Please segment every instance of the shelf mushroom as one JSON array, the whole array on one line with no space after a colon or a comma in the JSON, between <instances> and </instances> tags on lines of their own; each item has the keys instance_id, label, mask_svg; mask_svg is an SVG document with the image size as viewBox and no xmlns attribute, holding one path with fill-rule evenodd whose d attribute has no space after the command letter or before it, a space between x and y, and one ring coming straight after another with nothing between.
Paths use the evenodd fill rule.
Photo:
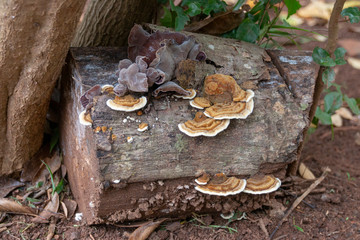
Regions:
<instances>
[{"instance_id":1,"label":"shelf mushroom","mask_svg":"<svg viewBox=\"0 0 360 240\"><path fill-rule=\"evenodd\" d=\"M226 119L224 120L218 120L206 117L202 112L197 112L194 119L193 120L189 120L184 123L182 123L178 124L178 129L179 127L180 131L191 137L201 136L205 136L210 137L215 136L219 133L227 128L230 122L231 121Z\"/></svg>"},{"instance_id":2,"label":"shelf mushroom","mask_svg":"<svg viewBox=\"0 0 360 240\"><path fill-rule=\"evenodd\" d=\"M79 118L80 124L87 126L91 126L93 122L92 120L89 112L86 111L88 110L86 110L82 111L79 115Z\"/></svg>"},{"instance_id":3,"label":"shelf mushroom","mask_svg":"<svg viewBox=\"0 0 360 240\"><path fill-rule=\"evenodd\" d=\"M196 179L195 178L195 182L199 185L205 185L209 182L210 178L210 177L207 173L203 173L203 175Z\"/></svg>"},{"instance_id":4,"label":"shelf mushroom","mask_svg":"<svg viewBox=\"0 0 360 240\"><path fill-rule=\"evenodd\" d=\"M226 177L224 173L219 173L214 176L206 185L199 185L195 187L196 190L205 194L220 196L225 196L234 195L238 194L244 190L246 185L246 180L243 179L239 179L235 177Z\"/></svg>"},{"instance_id":5,"label":"shelf mushroom","mask_svg":"<svg viewBox=\"0 0 360 240\"><path fill-rule=\"evenodd\" d=\"M255 194L263 194L270 193L275 191L281 186L281 182L279 179L269 175L265 175L267 176L259 177L255 177L247 179L247 184L244 193Z\"/></svg>"},{"instance_id":6,"label":"shelf mushroom","mask_svg":"<svg viewBox=\"0 0 360 240\"><path fill-rule=\"evenodd\" d=\"M254 107L254 103L252 98L250 101L246 103L242 102L220 103L214 105L206 109L204 113L207 117L213 118L218 120L227 119L246 119L252 112Z\"/></svg>"},{"instance_id":7,"label":"shelf mushroom","mask_svg":"<svg viewBox=\"0 0 360 240\"><path fill-rule=\"evenodd\" d=\"M121 111L130 112L138 110L144 107L147 103L147 99L146 97L136 98L131 95L126 95L122 97L117 96L116 95L114 100L110 99L106 101L107 106L114 110Z\"/></svg>"},{"instance_id":8,"label":"shelf mushroom","mask_svg":"<svg viewBox=\"0 0 360 240\"><path fill-rule=\"evenodd\" d=\"M206 98L202 97L198 97L194 98L191 102L190 100L190 105L195 108L199 109L203 109L211 106L212 105L210 101Z\"/></svg>"}]
</instances>

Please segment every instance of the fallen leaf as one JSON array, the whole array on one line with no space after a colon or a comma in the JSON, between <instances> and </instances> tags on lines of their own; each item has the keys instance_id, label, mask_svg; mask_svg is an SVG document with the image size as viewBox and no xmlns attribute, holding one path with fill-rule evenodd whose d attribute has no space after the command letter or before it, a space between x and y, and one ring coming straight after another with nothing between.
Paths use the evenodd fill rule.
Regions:
<instances>
[{"instance_id":1,"label":"fallen leaf","mask_svg":"<svg viewBox=\"0 0 360 240\"><path fill-rule=\"evenodd\" d=\"M22 214L28 215L37 216L34 211L34 210L27 206L21 205L20 203L4 198L0 198L0 212L5 212L9 213Z\"/></svg>"},{"instance_id":2,"label":"fallen leaf","mask_svg":"<svg viewBox=\"0 0 360 240\"><path fill-rule=\"evenodd\" d=\"M56 220L57 219L53 218L52 217L51 222L49 226L48 233L46 239L47 240L51 240L53 238L55 231L56 224Z\"/></svg>"},{"instance_id":3,"label":"fallen leaf","mask_svg":"<svg viewBox=\"0 0 360 240\"><path fill-rule=\"evenodd\" d=\"M56 191L52 196L51 201L48 202L44 209L40 212L39 216L36 217L32 219L32 222L43 223L47 223L49 218L52 216L57 214L59 206L59 196Z\"/></svg>"},{"instance_id":4,"label":"fallen leaf","mask_svg":"<svg viewBox=\"0 0 360 240\"><path fill-rule=\"evenodd\" d=\"M144 223L143 225L139 227L129 236L129 240L143 240L147 239L150 235L160 224L166 220L167 219L163 219L155 222L150 222Z\"/></svg>"},{"instance_id":5,"label":"fallen leaf","mask_svg":"<svg viewBox=\"0 0 360 240\"><path fill-rule=\"evenodd\" d=\"M65 217L68 218L68 211L66 206L64 202L61 201L60 204L61 202L61 206L63 210Z\"/></svg>"},{"instance_id":6,"label":"fallen leaf","mask_svg":"<svg viewBox=\"0 0 360 240\"><path fill-rule=\"evenodd\" d=\"M315 35L314 33L313 38L320 42L324 42L328 39L327 36L320 35L316 34Z\"/></svg>"},{"instance_id":7,"label":"fallen leaf","mask_svg":"<svg viewBox=\"0 0 360 240\"><path fill-rule=\"evenodd\" d=\"M343 118L345 119L352 120L354 117L349 109L345 108L346 107L341 107L341 108L335 111L335 113L339 115Z\"/></svg>"},{"instance_id":8,"label":"fallen leaf","mask_svg":"<svg viewBox=\"0 0 360 240\"><path fill-rule=\"evenodd\" d=\"M360 134L358 131L355 135L355 141L356 145L360 145Z\"/></svg>"},{"instance_id":9,"label":"fallen leaf","mask_svg":"<svg viewBox=\"0 0 360 240\"><path fill-rule=\"evenodd\" d=\"M347 50L347 54L350 56L356 56L360 54L360 40L356 39L352 39L348 38L350 39L342 39L338 40L339 45Z\"/></svg>"},{"instance_id":10,"label":"fallen leaf","mask_svg":"<svg viewBox=\"0 0 360 240\"><path fill-rule=\"evenodd\" d=\"M1 176L0 179L0 198L4 198L7 195L12 191L17 188L25 185L25 184L11 178L5 177L6 176Z\"/></svg>"},{"instance_id":11,"label":"fallen leaf","mask_svg":"<svg viewBox=\"0 0 360 240\"><path fill-rule=\"evenodd\" d=\"M352 32L356 33L360 33L360 27L354 26L353 25L349 27L349 30Z\"/></svg>"},{"instance_id":12,"label":"fallen leaf","mask_svg":"<svg viewBox=\"0 0 360 240\"><path fill-rule=\"evenodd\" d=\"M360 70L360 59L356 58L349 57L347 60L348 62L353 68L358 69Z\"/></svg>"},{"instance_id":13,"label":"fallen leaf","mask_svg":"<svg viewBox=\"0 0 360 240\"><path fill-rule=\"evenodd\" d=\"M271 217L275 217L278 218L284 216L286 209L283 204L279 202L275 199L271 199L266 203L263 204L266 206L268 206L272 208L269 212L269 214Z\"/></svg>"},{"instance_id":14,"label":"fallen leaf","mask_svg":"<svg viewBox=\"0 0 360 240\"><path fill-rule=\"evenodd\" d=\"M337 114L333 114L331 117L332 123L335 127L339 127L343 126L343 121L340 115L336 113Z\"/></svg>"},{"instance_id":15,"label":"fallen leaf","mask_svg":"<svg viewBox=\"0 0 360 240\"><path fill-rule=\"evenodd\" d=\"M39 169L42 164L41 160L45 161L46 158L50 158L51 157L50 150L50 146L49 144L40 148L40 150L28 161L26 163L21 174L20 181L23 182L32 181L34 177L39 170Z\"/></svg>"},{"instance_id":16,"label":"fallen leaf","mask_svg":"<svg viewBox=\"0 0 360 240\"><path fill-rule=\"evenodd\" d=\"M194 23L187 25L184 29L185 31L201 33L213 35L220 35L226 32L230 31L235 28L241 23L245 16L244 10L240 9L236 11L231 10L224 13L217 14L216 13L214 17L207 18L203 20L194 22Z\"/></svg>"},{"instance_id":17,"label":"fallen leaf","mask_svg":"<svg viewBox=\"0 0 360 240\"><path fill-rule=\"evenodd\" d=\"M67 209L68 213L68 218L72 218L72 217L75 213L77 206L77 205L76 201L75 201L71 199L64 199L63 202L65 205Z\"/></svg>"},{"instance_id":18,"label":"fallen leaf","mask_svg":"<svg viewBox=\"0 0 360 240\"><path fill-rule=\"evenodd\" d=\"M316 179L316 178L309 168L303 163L300 163L298 171L301 177L308 180L312 180Z\"/></svg>"},{"instance_id":19,"label":"fallen leaf","mask_svg":"<svg viewBox=\"0 0 360 240\"><path fill-rule=\"evenodd\" d=\"M62 178L66 178L65 177L67 173L67 170L65 165L63 163L61 166L61 172Z\"/></svg>"}]
</instances>

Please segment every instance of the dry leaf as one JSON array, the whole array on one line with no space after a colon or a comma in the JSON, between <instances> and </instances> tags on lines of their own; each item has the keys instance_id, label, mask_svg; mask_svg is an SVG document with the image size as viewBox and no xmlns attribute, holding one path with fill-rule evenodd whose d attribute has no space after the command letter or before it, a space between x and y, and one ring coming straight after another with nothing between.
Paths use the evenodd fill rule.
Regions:
<instances>
[{"instance_id":1,"label":"dry leaf","mask_svg":"<svg viewBox=\"0 0 360 240\"><path fill-rule=\"evenodd\" d=\"M352 32L356 33L360 33L360 27L354 26L353 25L349 27L349 30Z\"/></svg>"},{"instance_id":2,"label":"dry leaf","mask_svg":"<svg viewBox=\"0 0 360 240\"><path fill-rule=\"evenodd\" d=\"M201 33L203 33L213 35L220 35L226 32L230 31L238 26L244 18L245 14L243 10L239 9L240 10L234 11L231 10L224 13L219 14L215 14L215 16L213 17L207 18L201 21L198 21L186 26L184 29L186 31Z\"/></svg>"},{"instance_id":3,"label":"dry leaf","mask_svg":"<svg viewBox=\"0 0 360 240\"><path fill-rule=\"evenodd\" d=\"M43 210L43 211L40 212L39 216L36 217L32 219L32 222L43 223L47 223L49 218L52 216L57 214L59 206L59 196L56 191L50 200L52 201L49 201Z\"/></svg>"},{"instance_id":4,"label":"dry leaf","mask_svg":"<svg viewBox=\"0 0 360 240\"><path fill-rule=\"evenodd\" d=\"M356 58L349 57L347 60L348 62L353 68L358 69L360 70L360 59Z\"/></svg>"},{"instance_id":5,"label":"dry leaf","mask_svg":"<svg viewBox=\"0 0 360 240\"><path fill-rule=\"evenodd\" d=\"M0 198L0 212L3 212L21 214L37 216L34 211L34 210L27 206L22 205L12 200L11 200L4 198Z\"/></svg>"},{"instance_id":6,"label":"dry leaf","mask_svg":"<svg viewBox=\"0 0 360 240\"><path fill-rule=\"evenodd\" d=\"M56 222L55 218L53 218L52 217L51 222L49 226L48 233L46 239L47 240L51 240L53 237L55 232Z\"/></svg>"},{"instance_id":7,"label":"dry leaf","mask_svg":"<svg viewBox=\"0 0 360 240\"><path fill-rule=\"evenodd\" d=\"M340 115L336 113L337 114L333 114L331 117L332 123L335 127L339 127L343 126L343 121Z\"/></svg>"},{"instance_id":8,"label":"dry leaf","mask_svg":"<svg viewBox=\"0 0 360 240\"><path fill-rule=\"evenodd\" d=\"M304 165L306 164L300 163L298 171L301 177L308 180L312 180L316 179L316 178L309 168L306 167L308 166Z\"/></svg>"},{"instance_id":9,"label":"dry leaf","mask_svg":"<svg viewBox=\"0 0 360 240\"><path fill-rule=\"evenodd\" d=\"M342 117L342 118L350 120L353 120L354 116L352 114L350 110L344 107L342 107L340 108L334 112Z\"/></svg>"},{"instance_id":10,"label":"dry leaf","mask_svg":"<svg viewBox=\"0 0 360 240\"><path fill-rule=\"evenodd\" d=\"M163 219L155 222L150 222L144 223L143 225L139 227L129 236L129 240L143 240L147 239L150 235L160 224L166 220L167 219Z\"/></svg>"},{"instance_id":11,"label":"dry leaf","mask_svg":"<svg viewBox=\"0 0 360 240\"><path fill-rule=\"evenodd\" d=\"M0 179L0 197L3 198L7 195L12 191L17 188L25 185L25 184L13 179L3 176L1 176Z\"/></svg>"},{"instance_id":12,"label":"dry leaf","mask_svg":"<svg viewBox=\"0 0 360 240\"><path fill-rule=\"evenodd\" d=\"M342 39L338 40L339 45L347 50L347 54L350 56L356 56L360 54L360 40L356 39Z\"/></svg>"},{"instance_id":13,"label":"dry leaf","mask_svg":"<svg viewBox=\"0 0 360 240\"><path fill-rule=\"evenodd\" d=\"M42 164L41 160L45 161L46 158L50 158L51 157L50 150L50 144L43 146L30 160L26 162L26 165L25 165L21 174L20 181L23 182L32 181L34 177L39 170L39 169Z\"/></svg>"},{"instance_id":14,"label":"dry leaf","mask_svg":"<svg viewBox=\"0 0 360 240\"><path fill-rule=\"evenodd\" d=\"M75 201L71 199L64 199L63 201L67 209L68 213L68 218L71 218L74 214L76 210L77 206L77 205L76 201Z\"/></svg>"},{"instance_id":15,"label":"dry leaf","mask_svg":"<svg viewBox=\"0 0 360 240\"><path fill-rule=\"evenodd\" d=\"M64 213L65 217L68 218L68 211L66 206L64 202L60 201L62 202L60 202Z\"/></svg>"}]
</instances>

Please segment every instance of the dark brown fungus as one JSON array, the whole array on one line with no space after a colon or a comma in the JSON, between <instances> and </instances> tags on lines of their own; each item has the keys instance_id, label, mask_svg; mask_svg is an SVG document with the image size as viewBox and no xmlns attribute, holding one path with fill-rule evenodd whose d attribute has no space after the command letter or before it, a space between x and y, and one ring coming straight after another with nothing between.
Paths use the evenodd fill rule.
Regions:
<instances>
[{"instance_id":1,"label":"dark brown fungus","mask_svg":"<svg viewBox=\"0 0 360 240\"><path fill-rule=\"evenodd\" d=\"M156 97L162 92L176 92L177 94L184 95L190 95L191 93L191 92L184 89L175 83L173 82L166 82L158 87L158 88L154 90L153 95L155 97Z\"/></svg>"},{"instance_id":2,"label":"dark brown fungus","mask_svg":"<svg viewBox=\"0 0 360 240\"><path fill-rule=\"evenodd\" d=\"M102 91L102 89L100 85L95 85L87 91L80 97L80 101L83 107L87 109L90 109L92 106L92 101L94 97L100 95Z\"/></svg>"}]
</instances>

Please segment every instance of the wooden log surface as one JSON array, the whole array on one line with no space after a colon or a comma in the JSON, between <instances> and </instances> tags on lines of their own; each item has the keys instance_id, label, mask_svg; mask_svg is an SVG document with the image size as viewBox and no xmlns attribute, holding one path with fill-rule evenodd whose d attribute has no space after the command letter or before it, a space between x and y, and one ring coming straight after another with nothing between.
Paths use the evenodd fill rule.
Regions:
<instances>
[{"instance_id":1,"label":"wooden log surface","mask_svg":"<svg viewBox=\"0 0 360 240\"><path fill-rule=\"evenodd\" d=\"M211 209L224 212L238 208L248 211L259 206L268 196L249 197L246 193L229 198L204 196L193 189L193 178L201 169L211 173L223 172L228 175L249 176L258 173L276 173L289 163L295 160L298 146L302 139L304 128L309 124L307 116L312 100L316 71L311 59L311 52L294 52L270 51L270 57L266 51L254 45L232 40L196 34L192 34L201 43L209 60L205 66L197 65L197 69L204 67L211 73L231 74L243 88L255 91L255 103L254 112L245 120L232 120L228 129L215 137L201 137L191 138L181 133L176 126L180 123L193 118L196 111L190 107L188 100L177 100L170 96L158 99L150 98L151 110L139 117L135 112L129 113L117 112L108 108L105 103L109 96L105 95L96 98L91 113L93 127L86 127L79 124L78 114L83 110L79 101L80 96L94 84L113 84L117 82L115 71L119 60L126 57L126 49L104 48L73 48L69 56L69 76L63 83L63 100L61 128L61 143L64 153L65 164L69 170L70 183L74 194L89 223L130 220ZM149 131L141 133L136 130L140 122L147 122L150 127ZM95 133L94 129L99 126L106 126L108 131ZM188 196L186 203L182 203L179 196ZM110 140L113 134L118 137L114 142ZM133 137L133 142L129 143L126 137ZM200 85L198 91L202 90Z\"/></svg>"}]
</instances>

